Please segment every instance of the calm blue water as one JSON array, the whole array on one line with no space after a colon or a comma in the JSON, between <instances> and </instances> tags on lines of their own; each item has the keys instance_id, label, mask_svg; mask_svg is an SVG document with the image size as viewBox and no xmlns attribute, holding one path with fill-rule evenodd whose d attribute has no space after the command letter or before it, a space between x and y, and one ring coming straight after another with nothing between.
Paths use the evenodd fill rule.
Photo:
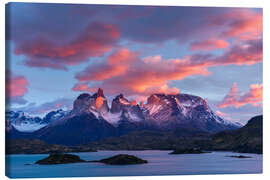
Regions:
<instances>
[{"instance_id":1,"label":"calm blue water","mask_svg":"<svg viewBox=\"0 0 270 180\"><path fill-rule=\"evenodd\" d=\"M242 159L227 157L229 155L240 155L240 153L226 152L215 152L202 154L171 155L167 154L171 151L98 151L100 152L72 153L78 155L85 160L97 160L119 154L128 154L136 156L143 159L148 160L148 164L116 166L117 165L107 165L99 163L81 163L57 165L24 165L27 163L33 163L36 161L48 156L43 154L35 155L12 155L6 156L6 175L12 178L24 178L57 177L75 177L116 176L138 176L161 175L181 175L204 174L231 174L242 173L262 173L262 155L252 154L243 154L253 158Z\"/></svg>"}]
</instances>

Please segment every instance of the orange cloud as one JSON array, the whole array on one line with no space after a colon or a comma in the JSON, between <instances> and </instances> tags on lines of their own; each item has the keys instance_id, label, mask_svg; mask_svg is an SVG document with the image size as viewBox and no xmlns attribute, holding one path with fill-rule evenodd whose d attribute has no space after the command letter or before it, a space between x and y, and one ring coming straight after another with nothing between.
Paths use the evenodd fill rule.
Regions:
<instances>
[{"instance_id":1,"label":"orange cloud","mask_svg":"<svg viewBox=\"0 0 270 180\"><path fill-rule=\"evenodd\" d=\"M199 50L208 51L216 49L221 49L225 48L229 46L229 43L227 41L220 39L210 39L208 40L200 41L196 41L192 43L191 42L190 50Z\"/></svg>"},{"instance_id":2,"label":"orange cloud","mask_svg":"<svg viewBox=\"0 0 270 180\"><path fill-rule=\"evenodd\" d=\"M75 86L71 89L74 91L81 91L90 92L94 92L97 90L93 88L91 88L87 85L89 84L84 84L79 83L75 84Z\"/></svg>"},{"instance_id":3,"label":"orange cloud","mask_svg":"<svg viewBox=\"0 0 270 180\"><path fill-rule=\"evenodd\" d=\"M76 76L77 79L81 81L90 81L88 80L97 81L104 80L106 79L125 74L125 73L129 67L131 62L137 59L137 53L134 53L130 51L130 50L126 48L122 48L109 56L107 62L98 63L90 66L82 72L78 73Z\"/></svg>"},{"instance_id":4,"label":"orange cloud","mask_svg":"<svg viewBox=\"0 0 270 180\"><path fill-rule=\"evenodd\" d=\"M262 99L263 85L261 84L252 84L251 83L249 92L246 93L242 95L239 95L236 82L234 83L228 94L228 95L225 96L221 103L218 104L219 109L220 108L224 108L233 106L237 108L250 104L254 106L257 106L262 105Z\"/></svg>"},{"instance_id":5,"label":"orange cloud","mask_svg":"<svg viewBox=\"0 0 270 180\"><path fill-rule=\"evenodd\" d=\"M155 93L179 93L179 90L175 87L170 87L169 83L173 80L181 80L190 76L199 75L207 76L211 74L208 70L209 67L232 65L249 65L261 62L262 60L262 47L261 40L246 41L245 48L240 45L236 44L221 55L216 57L212 55L197 54L184 57L183 59L163 59L160 55L141 58L138 53L135 53L125 48L119 49L111 54L106 61L93 63L84 70L76 74L75 78L79 81L72 89L76 91L88 91L92 92L92 88L96 89L99 87L103 88L107 94L112 94L123 93L128 96L133 96L137 95L144 96Z\"/></svg>"},{"instance_id":6,"label":"orange cloud","mask_svg":"<svg viewBox=\"0 0 270 180\"><path fill-rule=\"evenodd\" d=\"M143 96L148 95L154 93L168 93L172 94L179 93L179 90L177 88L168 86L168 80L182 79L188 76L198 74L204 75L208 75L208 71L204 68L199 65L191 65L189 58L181 60L182 59L176 59L162 60L161 56L147 57L143 59L138 58L135 54L125 50L126 51L125 56L119 56L123 50L118 51L108 58L108 60L105 65L90 66L83 71L77 74L76 78L81 82L92 82L90 86L96 88L100 86L105 89L108 94L124 93L127 95L139 95ZM78 91L91 91L88 86L83 85L83 88L79 88L79 83L73 87L73 90ZM125 70L120 73L113 71L120 67L125 67ZM118 59L112 59L112 57L118 57ZM99 81L94 85L93 81ZM107 69L108 66L112 68Z\"/></svg>"}]
</instances>

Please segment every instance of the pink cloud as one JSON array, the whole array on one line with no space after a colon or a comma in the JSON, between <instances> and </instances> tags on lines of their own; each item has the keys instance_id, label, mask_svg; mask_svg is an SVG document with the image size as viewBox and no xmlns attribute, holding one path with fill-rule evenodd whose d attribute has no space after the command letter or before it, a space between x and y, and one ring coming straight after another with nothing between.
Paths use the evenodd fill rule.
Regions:
<instances>
[{"instance_id":1,"label":"pink cloud","mask_svg":"<svg viewBox=\"0 0 270 180\"><path fill-rule=\"evenodd\" d=\"M251 40L243 42L243 43L232 46L229 50L222 55L217 58L217 62L218 62L224 65L229 65L233 64L238 65L250 65L262 62L263 55L262 40L260 39L256 39L258 40Z\"/></svg>"},{"instance_id":2,"label":"pink cloud","mask_svg":"<svg viewBox=\"0 0 270 180\"><path fill-rule=\"evenodd\" d=\"M107 62L103 63L97 63L88 67L84 71L77 74L76 78L81 81L90 81L88 80L97 81L104 80L106 79L125 74L131 63L137 59L137 53L134 53L130 51L130 50L126 48L123 48L111 54L108 58Z\"/></svg>"},{"instance_id":3,"label":"pink cloud","mask_svg":"<svg viewBox=\"0 0 270 180\"><path fill-rule=\"evenodd\" d=\"M179 93L178 89L169 85L170 81L175 80L181 80L190 76L199 75L207 76L211 74L208 70L209 67L232 65L249 65L261 62L262 60L262 47L260 39L255 41L246 41L245 46L236 44L219 56L215 57L211 55L204 55L198 54L187 56L182 59L163 59L160 55L141 58L138 53L135 53L125 48L119 49L113 52L105 61L101 62L93 63L84 70L76 74L75 78L79 81L72 89L76 91L93 91L92 87L96 90L99 86L105 89L107 94L111 94L124 93L129 96L139 95L144 96L154 93Z\"/></svg>"},{"instance_id":4,"label":"pink cloud","mask_svg":"<svg viewBox=\"0 0 270 180\"><path fill-rule=\"evenodd\" d=\"M239 96L238 93L237 83L234 83L229 92L225 97L222 102L218 105L218 107L223 108L227 107L228 106L233 105L237 102L239 97L237 96Z\"/></svg>"},{"instance_id":5,"label":"pink cloud","mask_svg":"<svg viewBox=\"0 0 270 180\"><path fill-rule=\"evenodd\" d=\"M263 85L261 84L252 84L251 83L249 92L240 97L239 102L243 104L252 104L254 106L262 105L261 102L262 104L263 94Z\"/></svg>"},{"instance_id":6,"label":"pink cloud","mask_svg":"<svg viewBox=\"0 0 270 180\"><path fill-rule=\"evenodd\" d=\"M245 40L252 40L260 38L262 38L262 12L256 12L251 10L245 9L233 9L228 12L219 14L219 15L215 14L214 16L209 16L208 19L208 25L213 27L214 28L222 28L220 29L216 29L220 31L220 37L225 38L235 38Z\"/></svg>"},{"instance_id":7,"label":"pink cloud","mask_svg":"<svg viewBox=\"0 0 270 180\"><path fill-rule=\"evenodd\" d=\"M203 27L201 31L203 35L200 37L196 37L197 40L193 41L190 45L190 50L194 50L209 51L217 49L222 49L230 47L228 41L233 39L232 44L237 44L237 48L241 43L245 48L245 43L249 41L261 41L262 37L262 12L255 12L251 10L245 9L229 9L231 10L218 14L206 16L206 32L209 33L205 33ZM231 51L234 51L234 55L238 50L239 54L242 50L238 48L238 49L234 50L231 46ZM244 61L241 59L241 55L237 56L238 61ZM212 28L215 31L211 31ZM242 58L245 59L245 57Z\"/></svg>"},{"instance_id":8,"label":"pink cloud","mask_svg":"<svg viewBox=\"0 0 270 180\"><path fill-rule=\"evenodd\" d=\"M28 58L25 62L26 65L32 67L37 67L59 69L66 69L66 66L75 65L88 60L89 57L93 57L102 56L107 52L111 50L116 43L120 35L119 31L116 25L94 22L89 25L76 37L72 40L67 42L63 41L58 41L42 35L34 39L15 45L15 55L24 55Z\"/></svg>"},{"instance_id":9,"label":"pink cloud","mask_svg":"<svg viewBox=\"0 0 270 180\"><path fill-rule=\"evenodd\" d=\"M218 104L219 109L220 108L224 108L233 106L237 108L244 106L248 104L255 106L261 106L262 104L262 99L263 85L261 84L252 84L251 83L249 92L246 93L242 95L239 94L236 83L234 83L228 94L225 96L221 103Z\"/></svg>"},{"instance_id":10,"label":"pink cloud","mask_svg":"<svg viewBox=\"0 0 270 180\"><path fill-rule=\"evenodd\" d=\"M221 49L225 48L229 46L229 43L227 41L219 39L208 39L210 40L196 41L190 44L190 50L199 50L208 51L217 49Z\"/></svg>"},{"instance_id":11,"label":"pink cloud","mask_svg":"<svg viewBox=\"0 0 270 180\"><path fill-rule=\"evenodd\" d=\"M6 98L8 101L12 101L12 103L20 104L24 104L27 102L23 97L27 92L28 80L23 76L11 75L9 71L7 71L6 76L5 88L6 94Z\"/></svg>"},{"instance_id":12,"label":"pink cloud","mask_svg":"<svg viewBox=\"0 0 270 180\"><path fill-rule=\"evenodd\" d=\"M6 88L7 88L6 90L11 97L15 97L22 96L27 92L27 88L28 82L26 78L22 76L14 76L16 77L11 77L11 78L7 85L6 83Z\"/></svg>"},{"instance_id":13,"label":"pink cloud","mask_svg":"<svg viewBox=\"0 0 270 180\"><path fill-rule=\"evenodd\" d=\"M104 64L92 65L88 67L83 71L77 74L76 77L80 82L91 82L89 86L77 84L73 88L73 90L78 91L91 91L90 87L94 88L101 87L106 90L106 94L114 94L122 92L129 96L135 95L139 95L143 96L148 95L154 93L177 93L180 91L174 87L169 87L168 82L170 80L182 79L188 76L197 74L208 75L207 70L199 65L190 65L190 61L187 59L176 59L162 60L161 56L147 57L143 59L138 57L136 53L133 53L126 49L122 49L112 54ZM123 67L124 70L118 71L120 67ZM98 83L92 83L96 81Z\"/></svg>"},{"instance_id":14,"label":"pink cloud","mask_svg":"<svg viewBox=\"0 0 270 180\"><path fill-rule=\"evenodd\" d=\"M94 88L92 88L87 85L89 84L77 83L77 85L76 83L72 89L74 91L79 91L90 92L94 92L97 90Z\"/></svg>"}]
</instances>

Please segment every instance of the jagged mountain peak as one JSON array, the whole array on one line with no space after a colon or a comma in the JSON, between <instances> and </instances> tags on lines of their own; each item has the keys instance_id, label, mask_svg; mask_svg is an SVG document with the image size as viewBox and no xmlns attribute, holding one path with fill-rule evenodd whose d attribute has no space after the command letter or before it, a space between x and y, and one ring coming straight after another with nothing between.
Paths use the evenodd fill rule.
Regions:
<instances>
[{"instance_id":1,"label":"jagged mountain peak","mask_svg":"<svg viewBox=\"0 0 270 180\"><path fill-rule=\"evenodd\" d=\"M91 104L93 104L95 100L90 94L84 93L80 95L79 95L77 99L73 102L73 107L72 112L75 113L82 113L88 111L89 108Z\"/></svg>"},{"instance_id":2,"label":"jagged mountain peak","mask_svg":"<svg viewBox=\"0 0 270 180\"><path fill-rule=\"evenodd\" d=\"M129 100L125 98L123 94L120 94L118 95L113 99L111 108L111 112L113 113L117 113L123 110L123 108L124 108L128 106L133 106L134 103L129 102Z\"/></svg>"},{"instance_id":3,"label":"jagged mountain peak","mask_svg":"<svg viewBox=\"0 0 270 180\"><path fill-rule=\"evenodd\" d=\"M121 93L114 98L117 100L124 98L124 95Z\"/></svg>"},{"instance_id":4,"label":"jagged mountain peak","mask_svg":"<svg viewBox=\"0 0 270 180\"><path fill-rule=\"evenodd\" d=\"M98 97L104 97L103 89L101 88L99 88L97 94Z\"/></svg>"},{"instance_id":5,"label":"jagged mountain peak","mask_svg":"<svg viewBox=\"0 0 270 180\"><path fill-rule=\"evenodd\" d=\"M123 118L131 122L142 122L144 121L150 125L148 126L155 126L162 129L171 129L182 126L186 127L197 126L199 129L209 131L216 131L226 129L227 126L236 127L237 125L224 120L215 114L208 105L205 99L201 98L202 97L182 93L176 94L163 94L159 93L150 95L147 100L147 103L139 106L136 101L130 101L125 98L123 94L119 94L113 99L111 109L108 108L107 102L102 89L99 89L97 93L90 98L84 98L84 103L81 104L86 105L86 111L91 112L98 118L102 118L109 122L113 122L114 125L118 125L119 121L120 123ZM85 109L83 105L80 109Z\"/></svg>"},{"instance_id":6,"label":"jagged mountain peak","mask_svg":"<svg viewBox=\"0 0 270 180\"><path fill-rule=\"evenodd\" d=\"M115 97L114 100L117 101L121 101L119 100L123 99L128 102L128 98L127 100L121 92L120 94Z\"/></svg>"},{"instance_id":7,"label":"jagged mountain peak","mask_svg":"<svg viewBox=\"0 0 270 180\"><path fill-rule=\"evenodd\" d=\"M70 115L78 115L84 113L88 113L86 114L92 113L96 116L98 117L100 114L101 113L105 113L109 111L109 107L108 106L106 97L105 97L102 89L100 87L97 92L91 96L90 94L86 93L81 94L75 101L74 100L72 114Z\"/></svg>"},{"instance_id":8,"label":"jagged mountain peak","mask_svg":"<svg viewBox=\"0 0 270 180\"><path fill-rule=\"evenodd\" d=\"M91 97L92 96L88 93L84 93L80 94L77 98L78 99L86 99Z\"/></svg>"},{"instance_id":9,"label":"jagged mountain peak","mask_svg":"<svg viewBox=\"0 0 270 180\"><path fill-rule=\"evenodd\" d=\"M101 97L105 98L105 96L102 88L98 88L98 90L95 94L94 93L92 97L95 98Z\"/></svg>"},{"instance_id":10,"label":"jagged mountain peak","mask_svg":"<svg viewBox=\"0 0 270 180\"><path fill-rule=\"evenodd\" d=\"M113 99L112 105L112 109L114 109L113 105L114 107L117 103L119 106L136 106L138 105L136 100L130 100L126 99L122 93L118 95Z\"/></svg>"}]
</instances>

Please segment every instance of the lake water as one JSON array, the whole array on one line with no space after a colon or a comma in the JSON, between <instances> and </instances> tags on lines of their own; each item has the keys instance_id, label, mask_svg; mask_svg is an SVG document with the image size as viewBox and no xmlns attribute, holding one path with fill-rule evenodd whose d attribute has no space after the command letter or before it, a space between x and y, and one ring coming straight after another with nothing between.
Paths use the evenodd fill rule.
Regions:
<instances>
[{"instance_id":1,"label":"lake water","mask_svg":"<svg viewBox=\"0 0 270 180\"><path fill-rule=\"evenodd\" d=\"M107 165L99 163L82 163L53 165L39 165L33 164L34 162L48 156L47 154L29 155L10 155L6 156L6 175L12 178L24 178L57 177L88 177L111 176L138 176L161 175L183 175L206 174L235 174L262 173L262 155L254 154L243 154L243 155L253 157L243 159L228 157L224 156L236 155L240 155L240 153L226 152L216 152L201 154L170 155L168 153L172 151L154 151L106 151L77 153L71 153L78 155L85 160L97 160L119 154L128 154L136 156L143 159L148 160L148 164L130 165ZM24 165L28 163L29 163L34 165Z\"/></svg>"}]
</instances>

